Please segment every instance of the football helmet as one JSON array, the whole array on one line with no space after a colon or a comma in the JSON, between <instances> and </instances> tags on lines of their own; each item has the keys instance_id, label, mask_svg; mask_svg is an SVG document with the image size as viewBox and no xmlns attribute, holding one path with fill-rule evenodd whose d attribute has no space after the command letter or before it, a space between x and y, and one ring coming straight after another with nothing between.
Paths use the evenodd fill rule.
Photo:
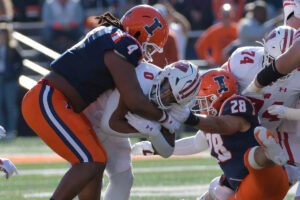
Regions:
<instances>
[{"instance_id":1,"label":"football helmet","mask_svg":"<svg viewBox=\"0 0 300 200\"><path fill-rule=\"evenodd\" d=\"M293 43L293 39L295 31L295 29L291 27L287 26L279 26L271 31L263 41L264 49L264 64L265 66L269 64L275 59L286 51Z\"/></svg>"},{"instance_id":2,"label":"football helmet","mask_svg":"<svg viewBox=\"0 0 300 200\"><path fill-rule=\"evenodd\" d=\"M226 99L234 94L237 94L237 85L236 78L232 74L227 71L220 69L212 69L201 75L200 89L196 97L195 102L191 109L192 112L197 115L201 114L205 114L215 116L217 115L221 105Z\"/></svg>"},{"instance_id":3,"label":"football helmet","mask_svg":"<svg viewBox=\"0 0 300 200\"><path fill-rule=\"evenodd\" d=\"M200 76L199 72L198 67L190 62L181 60L168 65L159 73L155 79L154 83L150 90L149 95L149 99L153 102L157 104L159 108L164 109L168 109L172 103L177 103L181 105L185 105L189 103L194 99L198 92L200 87Z\"/></svg>"},{"instance_id":4,"label":"football helmet","mask_svg":"<svg viewBox=\"0 0 300 200\"><path fill-rule=\"evenodd\" d=\"M134 7L127 11L121 19L121 23L123 27L124 31L128 32L128 33L136 38L141 44L143 51L144 56L147 61L152 61L152 55L157 52L163 52L163 48L166 42L168 35L168 28L167 23L161 14L156 9L151 6L147 5L139 5Z\"/></svg>"}]
</instances>

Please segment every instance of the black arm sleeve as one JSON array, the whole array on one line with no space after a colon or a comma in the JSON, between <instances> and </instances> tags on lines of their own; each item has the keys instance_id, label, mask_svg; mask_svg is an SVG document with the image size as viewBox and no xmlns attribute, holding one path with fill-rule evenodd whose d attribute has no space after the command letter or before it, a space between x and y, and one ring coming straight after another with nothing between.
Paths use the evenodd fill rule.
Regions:
<instances>
[{"instance_id":1,"label":"black arm sleeve","mask_svg":"<svg viewBox=\"0 0 300 200\"><path fill-rule=\"evenodd\" d=\"M282 77L286 75L284 74L282 74L277 71L275 64L275 59L274 61L262 69L257 75L257 80L260 85L265 86L266 86L277 80Z\"/></svg>"}]
</instances>

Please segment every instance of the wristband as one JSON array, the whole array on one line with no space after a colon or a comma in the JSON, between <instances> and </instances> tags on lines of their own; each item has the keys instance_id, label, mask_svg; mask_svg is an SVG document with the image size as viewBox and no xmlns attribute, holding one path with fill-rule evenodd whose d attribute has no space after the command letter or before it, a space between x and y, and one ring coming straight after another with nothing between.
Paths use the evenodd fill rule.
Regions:
<instances>
[{"instance_id":1,"label":"wristband","mask_svg":"<svg viewBox=\"0 0 300 200\"><path fill-rule=\"evenodd\" d=\"M195 115L191 112L190 113L190 114L186 121L183 123L187 125L193 126L197 125L200 121L200 118Z\"/></svg>"},{"instance_id":2,"label":"wristband","mask_svg":"<svg viewBox=\"0 0 300 200\"><path fill-rule=\"evenodd\" d=\"M271 63L262 69L257 75L257 80L259 84L263 86L267 86L268 85L282 77L286 75L284 74L282 74L277 71L275 64L275 60L273 60L272 63Z\"/></svg>"}]
</instances>

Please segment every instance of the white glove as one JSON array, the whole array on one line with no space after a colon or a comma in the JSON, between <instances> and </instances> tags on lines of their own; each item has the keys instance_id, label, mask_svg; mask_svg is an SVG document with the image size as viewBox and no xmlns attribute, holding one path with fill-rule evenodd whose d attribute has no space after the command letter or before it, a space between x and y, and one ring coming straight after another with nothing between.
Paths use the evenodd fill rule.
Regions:
<instances>
[{"instance_id":1,"label":"white glove","mask_svg":"<svg viewBox=\"0 0 300 200\"><path fill-rule=\"evenodd\" d=\"M160 124L165 128L169 130L170 133L175 133L175 131L179 129L181 125L181 123L179 122L168 113L169 112L164 111L164 115L163 120L160 120Z\"/></svg>"},{"instance_id":2,"label":"white glove","mask_svg":"<svg viewBox=\"0 0 300 200\"><path fill-rule=\"evenodd\" d=\"M0 139L6 137L6 131L1 125L0 128Z\"/></svg>"},{"instance_id":3,"label":"white glove","mask_svg":"<svg viewBox=\"0 0 300 200\"><path fill-rule=\"evenodd\" d=\"M128 112L125 116L125 117L128 121L129 124L142 134L148 137L154 136L160 133L160 131L161 127L159 123L145 119L137 115L133 114L130 112Z\"/></svg>"},{"instance_id":4,"label":"white glove","mask_svg":"<svg viewBox=\"0 0 300 200\"><path fill-rule=\"evenodd\" d=\"M141 141L143 142L139 142L135 144L131 147L131 154L134 155L138 155L149 156L154 155L154 150L151 144L151 142L147 141Z\"/></svg>"},{"instance_id":5,"label":"white glove","mask_svg":"<svg viewBox=\"0 0 300 200\"><path fill-rule=\"evenodd\" d=\"M177 120L178 122L183 123L186 121L189 116L191 111L190 110L188 106L184 106L177 104L173 104L169 110L169 114Z\"/></svg>"},{"instance_id":6,"label":"white glove","mask_svg":"<svg viewBox=\"0 0 300 200\"><path fill-rule=\"evenodd\" d=\"M14 164L9 160L4 158L0 158L0 171L3 171L5 174L5 178L7 179L14 173L18 174L18 172Z\"/></svg>"},{"instance_id":7,"label":"white glove","mask_svg":"<svg viewBox=\"0 0 300 200\"><path fill-rule=\"evenodd\" d=\"M242 95L244 95L248 93L255 93L262 94L262 89L264 88L260 88L255 85L255 80L254 80L246 87L248 88L246 88L242 91Z\"/></svg>"},{"instance_id":8,"label":"white glove","mask_svg":"<svg viewBox=\"0 0 300 200\"><path fill-rule=\"evenodd\" d=\"M277 115L278 118L286 118L286 113L287 107L280 105L273 105L269 107L268 108L268 112L272 115Z\"/></svg>"}]
</instances>

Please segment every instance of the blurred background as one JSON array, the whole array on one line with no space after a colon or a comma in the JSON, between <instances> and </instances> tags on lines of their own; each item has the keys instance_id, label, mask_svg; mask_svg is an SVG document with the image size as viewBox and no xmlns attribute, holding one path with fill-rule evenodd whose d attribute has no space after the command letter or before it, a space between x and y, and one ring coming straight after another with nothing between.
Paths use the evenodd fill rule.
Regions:
<instances>
[{"instance_id":1,"label":"blurred background","mask_svg":"<svg viewBox=\"0 0 300 200\"><path fill-rule=\"evenodd\" d=\"M93 17L109 11L119 18L130 8L139 4L146 4L153 5L166 19L170 28L169 38L162 54L156 54L153 63L161 67L180 59L190 60L204 70L214 67L219 67L227 60L235 49L242 46L259 45L256 41L261 41L265 34L274 27L283 23L282 1L266 0L175 0L0 0L0 124L4 126L8 133L6 140L12 140L19 136L31 136L35 135L26 125L20 111L21 100L27 90L49 70L49 65L52 60L58 57L60 53L69 48L82 38L86 32L98 25Z\"/></svg>"}]
</instances>

